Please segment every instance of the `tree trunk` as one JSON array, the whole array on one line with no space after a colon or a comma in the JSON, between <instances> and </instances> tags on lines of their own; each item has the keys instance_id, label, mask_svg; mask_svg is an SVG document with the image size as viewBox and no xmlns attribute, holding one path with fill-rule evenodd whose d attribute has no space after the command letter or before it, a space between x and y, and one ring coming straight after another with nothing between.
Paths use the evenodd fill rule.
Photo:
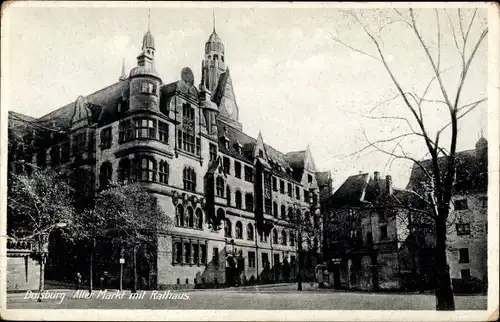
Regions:
<instances>
[{"instance_id":1,"label":"tree trunk","mask_svg":"<svg viewBox=\"0 0 500 322\"><path fill-rule=\"evenodd\" d=\"M44 282L45 264L45 254L42 254L40 260L40 267L39 286L39 295L37 301L38 302L42 302L42 298L41 297L44 290Z\"/></svg>"},{"instance_id":2,"label":"tree trunk","mask_svg":"<svg viewBox=\"0 0 500 322\"><path fill-rule=\"evenodd\" d=\"M303 254L302 247L302 236L300 232L298 234L298 263L297 276L298 288L297 288L300 292L302 289L302 265L303 257L302 259Z\"/></svg>"},{"instance_id":3,"label":"tree trunk","mask_svg":"<svg viewBox=\"0 0 500 322\"><path fill-rule=\"evenodd\" d=\"M133 278L132 293L136 293L137 291L137 271L136 252L136 246L134 243L133 248Z\"/></svg>"},{"instance_id":4,"label":"tree trunk","mask_svg":"<svg viewBox=\"0 0 500 322\"><path fill-rule=\"evenodd\" d=\"M441 311L454 311L455 307L453 291L451 285L450 275L446 257L446 221L441 218L443 214L439 214L439 217L436 221L436 251L435 255L436 271L436 289L435 293L436 297L436 310Z\"/></svg>"},{"instance_id":5,"label":"tree trunk","mask_svg":"<svg viewBox=\"0 0 500 322\"><path fill-rule=\"evenodd\" d=\"M92 293L93 289L93 268L94 254L96 241L94 237L92 240L89 263L89 293Z\"/></svg>"}]
</instances>

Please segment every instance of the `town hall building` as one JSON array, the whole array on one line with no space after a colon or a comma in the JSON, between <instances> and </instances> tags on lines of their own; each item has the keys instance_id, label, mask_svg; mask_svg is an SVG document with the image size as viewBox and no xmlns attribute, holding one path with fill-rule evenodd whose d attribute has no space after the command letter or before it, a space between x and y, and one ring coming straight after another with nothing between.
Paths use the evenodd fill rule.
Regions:
<instances>
[{"instance_id":1,"label":"town hall building","mask_svg":"<svg viewBox=\"0 0 500 322\"><path fill-rule=\"evenodd\" d=\"M167 232L159 235L154 263L142 277L148 280L148 288L161 288L176 285L231 284L257 280L274 282L294 280L296 276L298 255L297 224L310 223L302 241L305 257L304 267L311 275L322 247L322 215L320 211L320 191L331 190L331 180L321 180L326 172L318 172L309 148L284 153L266 144L260 132L255 139L245 133L239 119L239 109L225 55L224 43L214 29L204 47L201 79L197 87L191 69L183 67L179 81L164 83L164 76L155 68L155 59L162 49L156 48L154 38L150 30L144 35L136 66L129 71L124 68L118 82L68 104L38 119L12 113L8 117L22 118L39 126L56 129L64 134L51 135L51 140L38 140L35 150L28 153L36 165L60 168L89 164L95 169L95 189L102 189L110 182L138 181L153 194L164 211L174 222ZM298 215L303 219L301 223L290 220Z\"/></svg>"}]
</instances>

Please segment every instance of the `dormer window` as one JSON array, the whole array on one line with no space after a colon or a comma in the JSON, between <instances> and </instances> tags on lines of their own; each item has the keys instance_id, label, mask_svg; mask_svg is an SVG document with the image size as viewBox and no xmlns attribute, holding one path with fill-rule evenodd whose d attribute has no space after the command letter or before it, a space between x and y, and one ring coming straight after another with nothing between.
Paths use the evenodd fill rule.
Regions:
<instances>
[{"instance_id":1,"label":"dormer window","mask_svg":"<svg viewBox=\"0 0 500 322\"><path fill-rule=\"evenodd\" d=\"M226 149L229 149L229 140L225 135L220 138L222 143Z\"/></svg>"},{"instance_id":2,"label":"dormer window","mask_svg":"<svg viewBox=\"0 0 500 322\"><path fill-rule=\"evenodd\" d=\"M259 150L259 157L262 158L264 157L264 154L262 150Z\"/></svg>"},{"instance_id":3,"label":"dormer window","mask_svg":"<svg viewBox=\"0 0 500 322\"><path fill-rule=\"evenodd\" d=\"M234 145L234 149L235 149L237 153L241 155L242 153L242 145L238 142L237 141Z\"/></svg>"}]
</instances>

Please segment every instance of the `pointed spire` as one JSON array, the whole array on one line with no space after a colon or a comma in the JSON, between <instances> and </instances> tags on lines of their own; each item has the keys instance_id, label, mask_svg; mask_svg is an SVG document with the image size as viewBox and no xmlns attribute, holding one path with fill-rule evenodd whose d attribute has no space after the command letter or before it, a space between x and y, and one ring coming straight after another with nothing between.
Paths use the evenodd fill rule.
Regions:
<instances>
[{"instance_id":1,"label":"pointed spire","mask_svg":"<svg viewBox=\"0 0 500 322\"><path fill-rule=\"evenodd\" d=\"M127 77L126 71L124 57L122 60L122 67L121 76L119 78L120 81L122 81L126 79Z\"/></svg>"},{"instance_id":2,"label":"pointed spire","mask_svg":"<svg viewBox=\"0 0 500 322\"><path fill-rule=\"evenodd\" d=\"M148 8L148 31L150 31L150 20L151 22L150 15L150 8Z\"/></svg>"},{"instance_id":3,"label":"pointed spire","mask_svg":"<svg viewBox=\"0 0 500 322\"><path fill-rule=\"evenodd\" d=\"M213 33L217 32L216 31L215 25L216 27L215 12L213 8Z\"/></svg>"}]
</instances>

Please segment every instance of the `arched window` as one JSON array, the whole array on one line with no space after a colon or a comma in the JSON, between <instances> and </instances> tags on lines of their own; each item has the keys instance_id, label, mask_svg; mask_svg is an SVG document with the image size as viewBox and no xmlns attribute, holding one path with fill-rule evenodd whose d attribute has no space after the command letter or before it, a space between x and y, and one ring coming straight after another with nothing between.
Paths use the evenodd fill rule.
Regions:
<instances>
[{"instance_id":1,"label":"arched window","mask_svg":"<svg viewBox=\"0 0 500 322\"><path fill-rule=\"evenodd\" d=\"M111 180L112 172L112 166L110 162L104 162L101 166L100 168L99 185L101 189L103 189L108 186Z\"/></svg>"},{"instance_id":2,"label":"arched window","mask_svg":"<svg viewBox=\"0 0 500 322\"><path fill-rule=\"evenodd\" d=\"M250 222L247 226L247 239L249 240L253 240L254 238L254 228L252 224Z\"/></svg>"},{"instance_id":3,"label":"arched window","mask_svg":"<svg viewBox=\"0 0 500 322\"><path fill-rule=\"evenodd\" d=\"M214 60L218 60L218 56L216 53L214 56Z\"/></svg>"},{"instance_id":4,"label":"arched window","mask_svg":"<svg viewBox=\"0 0 500 322\"><path fill-rule=\"evenodd\" d=\"M224 229L224 233L225 237L231 237L232 235L232 228L231 223L229 219L226 219L225 222Z\"/></svg>"},{"instance_id":5,"label":"arched window","mask_svg":"<svg viewBox=\"0 0 500 322\"><path fill-rule=\"evenodd\" d=\"M216 195L219 197L223 198L224 196L224 179L220 176L216 178Z\"/></svg>"},{"instance_id":6,"label":"arched window","mask_svg":"<svg viewBox=\"0 0 500 322\"><path fill-rule=\"evenodd\" d=\"M196 219L196 228L201 229L203 229L203 217L201 209L197 208L199 209L196 209L195 217Z\"/></svg>"},{"instance_id":7,"label":"arched window","mask_svg":"<svg viewBox=\"0 0 500 322\"><path fill-rule=\"evenodd\" d=\"M169 174L169 165L165 160L164 162L163 160L159 162L159 172L158 170L159 178L159 182L162 183L168 184Z\"/></svg>"},{"instance_id":8,"label":"arched window","mask_svg":"<svg viewBox=\"0 0 500 322\"><path fill-rule=\"evenodd\" d=\"M295 246L295 235L292 231L290 234L290 246Z\"/></svg>"},{"instance_id":9,"label":"arched window","mask_svg":"<svg viewBox=\"0 0 500 322\"><path fill-rule=\"evenodd\" d=\"M130 160L127 158L125 158L120 160L118 168L118 179L120 183L126 182L130 180Z\"/></svg>"},{"instance_id":10,"label":"arched window","mask_svg":"<svg viewBox=\"0 0 500 322\"><path fill-rule=\"evenodd\" d=\"M272 234L272 240L273 244L278 244L278 233L276 229L273 229Z\"/></svg>"},{"instance_id":11,"label":"arched window","mask_svg":"<svg viewBox=\"0 0 500 322\"><path fill-rule=\"evenodd\" d=\"M240 191L238 189L235 193L235 200L236 208L237 208L241 209L242 207L242 195Z\"/></svg>"},{"instance_id":12,"label":"arched window","mask_svg":"<svg viewBox=\"0 0 500 322\"><path fill-rule=\"evenodd\" d=\"M295 217L293 213L293 209L294 208L290 207L288 209L288 220L292 220L296 219L293 217Z\"/></svg>"},{"instance_id":13,"label":"arched window","mask_svg":"<svg viewBox=\"0 0 500 322\"><path fill-rule=\"evenodd\" d=\"M187 226L191 228L194 228L194 212L192 207L187 207Z\"/></svg>"},{"instance_id":14,"label":"arched window","mask_svg":"<svg viewBox=\"0 0 500 322\"><path fill-rule=\"evenodd\" d=\"M236 234L235 238L240 239L244 238L243 237L242 224L239 220L236 224L235 229L235 234Z\"/></svg>"},{"instance_id":15,"label":"arched window","mask_svg":"<svg viewBox=\"0 0 500 322\"><path fill-rule=\"evenodd\" d=\"M224 62L224 57L225 56L221 55L221 61Z\"/></svg>"},{"instance_id":16,"label":"arched window","mask_svg":"<svg viewBox=\"0 0 500 322\"><path fill-rule=\"evenodd\" d=\"M273 202L273 216L276 218L278 218L278 206L276 202Z\"/></svg>"},{"instance_id":17,"label":"arched window","mask_svg":"<svg viewBox=\"0 0 500 322\"><path fill-rule=\"evenodd\" d=\"M285 205L281 205L281 217L282 219L286 219L286 209Z\"/></svg>"},{"instance_id":18,"label":"arched window","mask_svg":"<svg viewBox=\"0 0 500 322\"><path fill-rule=\"evenodd\" d=\"M176 225L179 226L184 226L184 210L182 205L178 205L176 209Z\"/></svg>"},{"instance_id":19,"label":"arched window","mask_svg":"<svg viewBox=\"0 0 500 322\"><path fill-rule=\"evenodd\" d=\"M139 180L144 181L156 181L156 174L157 166L155 158L149 157L144 156L140 158L139 165L139 171L138 176Z\"/></svg>"},{"instance_id":20,"label":"arched window","mask_svg":"<svg viewBox=\"0 0 500 322\"><path fill-rule=\"evenodd\" d=\"M227 205L230 206L231 204L231 190L229 186L230 185L226 186L226 193Z\"/></svg>"},{"instance_id":21,"label":"arched window","mask_svg":"<svg viewBox=\"0 0 500 322\"><path fill-rule=\"evenodd\" d=\"M282 245L287 245L287 234L285 230L282 230L281 235L281 241Z\"/></svg>"},{"instance_id":22,"label":"arched window","mask_svg":"<svg viewBox=\"0 0 500 322\"><path fill-rule=\"evenodd\" d=\"M248 211L252 211L252 213L254 209L252 208L254 207L253 202L253 195L251 193L247 193L245 196L245 209Z\"/></svg>"},{"instance_id":23,"label":"arched window","mask_svg":"<svg viewBox=\"0 0 500 322\"><path fill-rule=\"evenodd\" d=\"M196 173L194 169L187 167L185 167L183 173L183 179L184 189L190 191L195 191L196 189Z\"/></svg>"}]
</instances>

